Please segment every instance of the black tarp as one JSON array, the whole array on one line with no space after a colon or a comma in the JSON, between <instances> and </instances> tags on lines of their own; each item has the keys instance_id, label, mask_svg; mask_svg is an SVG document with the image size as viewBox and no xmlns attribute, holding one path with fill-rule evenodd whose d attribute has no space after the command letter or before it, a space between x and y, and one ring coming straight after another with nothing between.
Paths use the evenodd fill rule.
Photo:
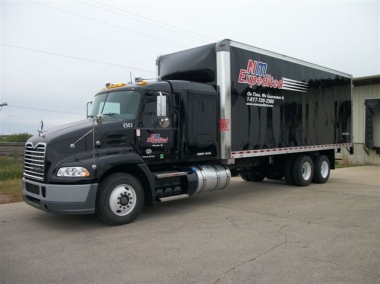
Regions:
<instances>
[{"instance_id":1,"label":"black tarp","mask_svg":"<svg viewBox=\"0 0 380 284\"><path fill-rule=\"evenodd\" d=\"M186 80L196 82L215 84L216 78L216 58L215 43L203 46L166 55L160 56L157 63L158 67L158 74L162 80Z\"/></svg>"}]
</instances>

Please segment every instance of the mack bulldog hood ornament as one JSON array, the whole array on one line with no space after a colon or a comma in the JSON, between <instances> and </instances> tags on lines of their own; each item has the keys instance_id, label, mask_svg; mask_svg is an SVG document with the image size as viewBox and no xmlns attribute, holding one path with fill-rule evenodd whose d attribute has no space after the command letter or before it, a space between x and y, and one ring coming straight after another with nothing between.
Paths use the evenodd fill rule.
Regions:
<instances>
[{"instance_id":1,"label":"mack bulldog hood ornament","mask_svg":"<svg viewBox=\"0 0 380 284\"><path fill-rule=\"evenodd\" d=\"M39 134L39 137L41 137L45 131L44 130L44 123L42 119L41 119L40 123L41 127L40 129L42 130L37 130Z\"/></svg>"}]
</instances>

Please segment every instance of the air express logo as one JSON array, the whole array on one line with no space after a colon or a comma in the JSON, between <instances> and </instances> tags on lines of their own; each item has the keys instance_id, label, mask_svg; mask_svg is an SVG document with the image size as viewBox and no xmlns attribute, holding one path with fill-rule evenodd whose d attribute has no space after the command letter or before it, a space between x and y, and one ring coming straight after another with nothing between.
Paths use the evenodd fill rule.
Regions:
<instances>
[{"instance_id":1,"label":"air express logo","mask_svg":"<svg viewBox=\"0 0 380 284\"><path fill-rule=\"evenodd\" d=\"M267 70L268 66L267 63L249 59L246 69L240 69L238 79L238 83L248 84L251 88L255 85L277 89L281 89L294 91L301 92L307 92L308 85L307 83L290 79L284 77L279 80L275 79L269 74L267 74Z\"/></svg>"},{"instance_id":2,"label":"air express logo","mask_svg":"<svg viewBox=\"0 0 380 284\"><path fill-rule=\"evenodd\" d=\"M150 143L166 143L168 142L168 138L164 138L160 137L160 134L152 134L150 135L152 136L148 137L147 142Z\"/></svg>"}]
</instances>

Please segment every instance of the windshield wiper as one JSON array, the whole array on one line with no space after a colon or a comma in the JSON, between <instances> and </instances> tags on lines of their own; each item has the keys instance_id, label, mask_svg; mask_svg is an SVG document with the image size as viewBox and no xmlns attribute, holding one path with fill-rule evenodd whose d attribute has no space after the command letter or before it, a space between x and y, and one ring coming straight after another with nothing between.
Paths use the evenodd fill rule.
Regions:
<instances>
[{"instance_id":1,"label":"windshield wiper","mask_svg":"<svg viewBox=\"0 0 380 284\"><path fill-rule=\"evenodd\" d=\"M111 116L116 118L116 114L119 114L117 113L106 113L102 115L104 115Z\"/></svg>"}]
</instances>

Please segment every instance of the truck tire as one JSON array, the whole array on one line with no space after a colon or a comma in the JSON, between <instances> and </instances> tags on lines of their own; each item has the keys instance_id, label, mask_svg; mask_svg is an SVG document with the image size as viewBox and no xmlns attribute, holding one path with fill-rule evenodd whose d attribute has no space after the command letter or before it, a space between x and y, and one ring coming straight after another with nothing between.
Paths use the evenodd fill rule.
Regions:
<instances>
[{"instance_id":1,"label":"truck tire","mask_svg":"<svg viewBox=\"0 0 380 284\"><path fill-rule=\"evenodd\" d=\"M322 155L314 158L313 162L314 164L314 173L313 182L323 184L321 183L326 183L329 178L330 170L330 164L329 160L326 156Z\"/></svg>"},{"instance_id":2,"label":"truck tire","mask_svg":"<svg viewBox=\"0 0 380 284\"><path fill-rule=\"evenodd\" d=\"M123 173L115 173L105 178L101 183L99 187L99 193L97 199L96 213L103 222L109 225L121 225L130 223L138 216L142 209L144 204L144 192L140 182L132 175Z\"/></svg>"},{"instance_id":3,"label":"truck tire","mask_svg":"<svg viewBox=\"0 0 380 284\"><path fill-rule=\"evenodd\" d=\"M298 186L308 186L311 182L313 180L314 168L313 162L311 158L310 157L305 155L302 155L297 157L294 161L292 171L292 176L294 184Z\"/></svg>"},{"instance_id":4,"label":"truck tire","mask_svg":"<svg viewBox=\"0 0 380 284\"><path fill-rule=\"evenodd\" d=\"M251 182L262 182L265 178L265 173L261 171L248 171L250 172L245 172L240 174L243 180Z\"/></svg>"},{"instance_id":5,"label":"truck tire","mask_svg":"<svg viewBox=\"0 0 380 284\"><path fill-rule=\"evenodd\" d=\"M292 171L294 159L294 157L289 157L284 164L283 173L284 171L284 176L285 180L288 185L294 185L294 183L292 175Z\"/></svg>"}]
</instances>

